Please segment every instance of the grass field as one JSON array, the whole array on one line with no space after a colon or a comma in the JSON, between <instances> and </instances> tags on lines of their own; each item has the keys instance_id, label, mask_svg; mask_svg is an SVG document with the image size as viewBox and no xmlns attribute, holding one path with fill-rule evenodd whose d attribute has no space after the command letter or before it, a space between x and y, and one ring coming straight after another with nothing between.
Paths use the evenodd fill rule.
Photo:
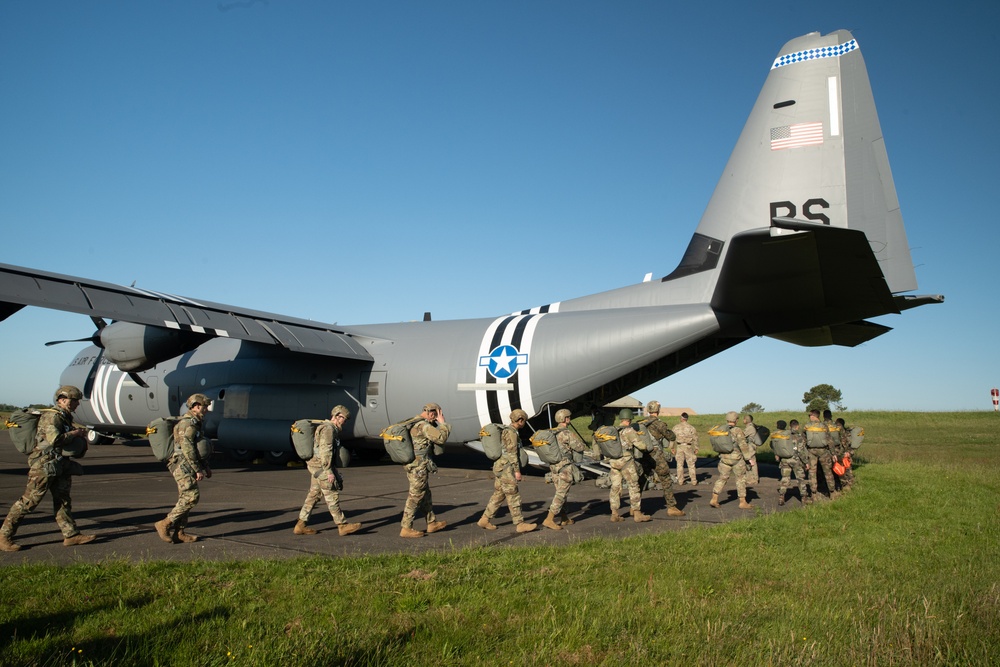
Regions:
<instances>
[{"instance_id":1,"label":"grass field","mask_svg":"<svg viewBox=\"0 0 1000 667\"><path fill-rule=\"evenodd\" d=\"M0 663L7 665L624 665L996 665L1000 642L1000 417L992 412L908 413L857 412L844 415L849 425L863 424L867 439L856 460L857 489L837 501L727 524L620 540L594 540L569 547L474 549L428 555L182 564L108 562L97 565L0 567ZM801 413L763 413L756 420L772 428L776 419L804 418ZM722 420L717 414L693 418L700 432Z\"/></svg>"}]
</instances>

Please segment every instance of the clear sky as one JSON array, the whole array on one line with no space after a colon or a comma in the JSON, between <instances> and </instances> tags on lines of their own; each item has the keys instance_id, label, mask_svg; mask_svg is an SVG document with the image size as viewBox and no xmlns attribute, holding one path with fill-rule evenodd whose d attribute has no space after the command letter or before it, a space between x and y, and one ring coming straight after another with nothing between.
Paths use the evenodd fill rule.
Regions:
<instances>
[{"instance_id":1,"label":"clear sky","mask_svg":"<svg viewBox=\"0 0 1000 667\"><path fill-rule=\"evenodd\" d=\"M675 267L700 218L779 48L788 40L811 31L853 30L867 64L922 293L944 293L947 302L878 319L895 330L856 348L805 348L757 338L634 394L702 412L722 412L755 401L769 410L800 409L803 392L819 382L839 387L849 409L990 410L989 388L1000 385L997 345L997 184L1000 171L998 5L962 0L941 5L862 2L790 2L394 1L0 2L0 229L4 237L0 261L322 321L355 324L420 319L425 310L438 319L492 316L667 275ZM45 341L89 336L94 325L84 316L27 307L0 324L0 403L49 402L60 373L82 344L43 347Z\"/></svg>"}]
</instances>

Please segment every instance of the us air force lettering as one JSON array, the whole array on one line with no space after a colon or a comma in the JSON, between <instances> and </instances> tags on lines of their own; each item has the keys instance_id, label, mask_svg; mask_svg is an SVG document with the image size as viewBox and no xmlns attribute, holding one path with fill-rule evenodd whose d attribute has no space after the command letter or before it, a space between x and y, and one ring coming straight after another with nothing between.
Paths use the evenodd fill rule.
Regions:
<instances>
[{"instance_id":1,"label":"us air force lettering","mask_svg":"<svg viewBox=\"0 0 1000 667\"><path fill-rule=\"evenodd\" d=\"M223 447L290 453L289 423L311 414L321 418L331 405L345 405L358 415L346 424L342 439L375 438L385 426L405 419L430 396L448 407L452 443L475 442L483 423L501 423L514 410L525 410L535 428L549 426L547 415L562 407L579 416L753 337L768 336L799 345L858 345L890 330L867 319L943 300L939 295L912 295L918 285L860 44L847 31L812 33L786 43L774 61L761 64L767 79L679 265L665 277L499 317L464 320L340 326L0 264L0 317L7 318L26 305L59 309L91 316L98 330L62 375L62 383L83 387L84 399L76 418L103 432L134 432L158 416L177 414L182 401L193 392L205 393L214 401L203 427Z\"/></svg>"}]
</instances>

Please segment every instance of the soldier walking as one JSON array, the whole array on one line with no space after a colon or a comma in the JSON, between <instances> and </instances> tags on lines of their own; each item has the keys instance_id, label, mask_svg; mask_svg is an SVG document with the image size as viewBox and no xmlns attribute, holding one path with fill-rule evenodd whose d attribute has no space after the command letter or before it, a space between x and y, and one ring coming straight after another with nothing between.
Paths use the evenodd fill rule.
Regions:
<instances>
[{"instance_id":1,"label":"soldier walking","mask_svg":"<svg viewBox=\"0 0 1000 667\"><path fill-rule=\"evenodd\" d=\"M683 411L680 416L680 421L673 429L676 438L675 451L677 481L679 486L684 484L684 471L686 463L691 486L697 485L696 469L698 450L698 437L696 428L688 422L689 414Z\"/></svg>"},{"instance_id":2,"label":"soldier walking","mask_svg":"<svg viewBox=\"0 0 1000 667\"><path fill-rule=\"evenodd\" d=\"M477 525L487 530L496 530L496 526L490 522L506 499L517 533L534 531L538 524L525 522L521 508L521 498L517 484L521 479L519 455L520 439L518 432L527 422L527 413L519 408L510 413L510 425L504 427L501 432L502 454L493 464L493 470L495 477L494 490ZM550 511L549 518L553 517Z\"/></svg>"},{"instance_id":3,"label":"soldier walking","mask_svg":"<svg viewBox=\"0 0 1000 667\"><path fill-rule=\"evenodd\" d=\"M174 507L163 520L156 522L155 527L160 538L167 543L196 542L199 537L185 533L189 515L200 499L199 482L212 476L208 461L204 459L198 449L198 443L205 438L202 430L204 417L212 401L204 394L197 393L190 396L186 403L188 410L178 421L173 429L174 451L168 460L167 465L177 484L178 490L178 500Z\"/></svg>"},{"instance_id":4,"label":"soldier walking","mask_svg":"<svg viewBox=\"0 0 1000 667\"><path fill-rule=\"evenodd\" d=\"M432 503L432 496L429 484L429 475L438 468L431 458L433 445L442 445L447 441L452 427L446 422L441 406L435 403L427 403L415 423L409 428L415 456L414 461L404 466L409 484L409 490L402 517L400 536L406 538L421 538L425 533L414 529L413 523L418 510L424 513L427 522L426 533L428 534L442 530L447 525L445 521L436 519Z\"/></svg>"},{"instance_id":5,"label":"soldier walking","mask_svg":"<svg viewBox=\"0 0 1000 667\"><path fill-rule=\"evenodd\" d=\"M336 467L336 453L341 444L339 438L344 424L350 417L350 412L345 406L337 405L331 411L331 418L318 425L314 434L313 457L308 460L306 465L310 475L310 488L293 531L297 535L315 535L317 531L306 526L314 508L320 499L324 499L341 536L346 536L360 529L361 523L348 523L339 505L339 493L343 488L343 480Z\"/></svg>"},{"instance_id":6,"label":"soldier walking","mask_svg":"<svg viewBox=\"0 0 1000 667\"><path fill-rule=\"evenodd\" d=\"M752 463L753 449L747 441L744 431L735 425L739 414L731 410L726 415L728 433L734 444L733 450L728 453L720 453L718 468L720 475L713 488L713 493L710 503L712 507L720 508L719 495L724 488L731 474L735 474L736 480L736 486L740 509L752 509L752 505L746 500L747 474L747 467Z\"/></svg>"}]
</instances>

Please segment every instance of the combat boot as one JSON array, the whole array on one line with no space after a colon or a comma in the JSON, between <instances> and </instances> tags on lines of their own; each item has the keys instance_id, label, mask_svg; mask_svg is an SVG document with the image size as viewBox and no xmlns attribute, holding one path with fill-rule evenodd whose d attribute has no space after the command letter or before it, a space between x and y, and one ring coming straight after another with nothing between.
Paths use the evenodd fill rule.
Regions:
<instances>
[{"instance_id":1,"label":"combat boot","mask_svg":"<svg viewBox=\"0 0 1000 667\"><path fill-rule=\"evenodd\" d=\"M477 525L480 527L487 530L495 530L498 528L490 522L489 518L484 515L478 520Z\"/></svg>"},{"instance_id":2,"label":"combat boot","mask_svg":"<svg viewBox=\"0 0 1000 667\"><path fill-rule=\"evenodd\" d=\"M685 512L681 510L675 506L667 507L667 512L668 516L674 516L678 517L681 516L685 516Z\"/></svg>"},{"instance_id":3,"label":"combat boot","mask_svg":"<svg viewBox=\"0 0 1000 667\"><path fill-rule=\"evenodd\" d=\"M753 508L752 504L748 502L745 498L740 498L739 508L742 509L751 509Z\"/></svg>"},{"instance_id":4,"label":"combat boot","mask_svg":"<svg viewBox=\"0 0 1000 667\"><path fill-rule=\"evenodd\" d=\"M176 543L176 542L172 534L173 524L166 518L154 524L157 532L162 541L172 544Z\"/></svg>"},{"instance_id":5,"label":"combat boot","mask_svg":"<svg viewBox=\"0 0 1000 667\"><path fill-rule=\"evenodd\" d=\"M813 503L813 499L811 494L806 494L802 496L802 500L803 504L808 505L814 504Z\"/></svg>"},{"instance_id":6,"label":"combat boot","mask_svg":"<svg viewBox=\"0 0 1000 667\"><path fill-rule=\"evenodd\" d=\"M830 499L832 500L836 500L840 498L842 494L838 491L833 491L830 495Z\"/></svg>"},{"instance_id":7,"label":"combat boot","mask_svg":"<svg viewBox=\"0 0 1000 667\"><path fill-rule=\"evenodd\" d=\"M78 533L78 534L64 539L63 544L66 547L86 544L93 541L97 537L94 535L85 535Z\"/></svg>"},{"instance_id":8,"label":"combat boot","mask_svg":"<svg viewBox=\"0 0 1000 667\"><path fill-rule=\"evenodd\" d=\"M178 528L176 531L175 536L178 541L184 543L190 543L198 541L200 538L197 536L184 533L184 528Z\"/></svg>"},{"instance_id":9,"label":"combat boot","mask_svg":"<svg viewBox=\"0 0 1000 667\"><path fill-rule=\"evenodd\" d=\"M402 527L400 533L400 537L407 538L419 538L424 536L424 532L415 530L412 528Z\"/></svg>"},{"instance_id":10,"label":"combat boot","mask_svg":"<svg viewBox=\"0 0 1000 667\"><path fill-rule=\"evenodd\" d=\"M516 525L515 529L517 533L524 533L533 531L537 528L537 524L524 522L522 521Z\"/></svg>"},{"instance_id":11,"label":"combat boot","mask_svg":"<svg viewBox=\"0 0 1000 667\"><path fill-rule=\"evenodd\" d=\"M435 520L427 524L426 533L428 534L432 533L437 532L444 529L447 525L446 521L440 520Z\"/></svg>"},{"instance_id":12,"label":"combat boot","mask_svg":"<svg viewBox=\"0 0 1000 667\"><path fill-rule=\"evenodd\" d=\"M555 521L555 514L550 511L547 516L542 525L548 528L555 530L561 530L562 526Z\"/></svg>"},{"instance_id":13,"label":"combat boot","mask_svg":"<svg viewBox=\"0 0 1000 667\"><path fill-rule=\"evenodd\" d=\"M0 533L0 550L7 552L15 552L21 549L20 545L14 543L8 535Z\"/></svg>"},{"instance_id":14,"label":"combat boot","mask_svg":"<svg viewBox=\"0 0 1000 667\"><path fill-rule=\"evenodd\" d=\"M717 508L721 507L720 506L719 501L719 494L717 493L713 493L712 496L710 503L710 506Z\"/></svg>"},{"instance_id":15,"label":"combat boot","mask_svg":"<svg viewBox=\"0 0 1000 667\"><path fill-rule=\"evenodd\" d=\"M569 518L567 513L564 509L559 515L560 523L562 526L571 525L575 523L574 519Z\"/></svg>"},{"instance_id":16,"label":"combat boot","mask_svg":"<svg viewBox=\"0 0 1000 667\"><path fill-rule=\"evenodd\" d=\"M298 520L292 532L296 535L315 535L318 531L315 530L308 527L305 521Z\"/></svg>"},{"instance_id":17,"label":"combat boot","mask_svg":"<svg viewBox=\"0 0 1000 667\"><path fill-rule=\"evenodd\" d=\"M638 523L651 521L651 516L644 514L639 510L632 510L631 515L632 513L633 520Z\"/></svg>"},{"instance_id":18,"label":"combat boot","mask_svg":"<svg viewBox=\"0 0 1000 667\"><path fill-rule=\"evenodd\" d=\"M785 495L782 491L782 493L779 493L778 503L778 506L783 506L785 503Z\"/></svg>"},{"instance_id":19,"label":"combat boot","mask_svg":"<svg viewBox=\"0 0 1000 667\"><path fill-rule=\"evenodd\" d=\"M345 536L353 533L359 530L362 524L359 522L352 523L344 523L338 525L338 532L340 536Z\"/></svg>"},{"instance_id":20,"label":"combat boot","mask_svg":"<svg viewBox=\"0 0 1000 667\"><path fill-rule=\"evenodd\" d=\"M623 522L624 518L619 515L618 511L612 511L611 516L611 522Z\"/></svg>"}]
</instances>

